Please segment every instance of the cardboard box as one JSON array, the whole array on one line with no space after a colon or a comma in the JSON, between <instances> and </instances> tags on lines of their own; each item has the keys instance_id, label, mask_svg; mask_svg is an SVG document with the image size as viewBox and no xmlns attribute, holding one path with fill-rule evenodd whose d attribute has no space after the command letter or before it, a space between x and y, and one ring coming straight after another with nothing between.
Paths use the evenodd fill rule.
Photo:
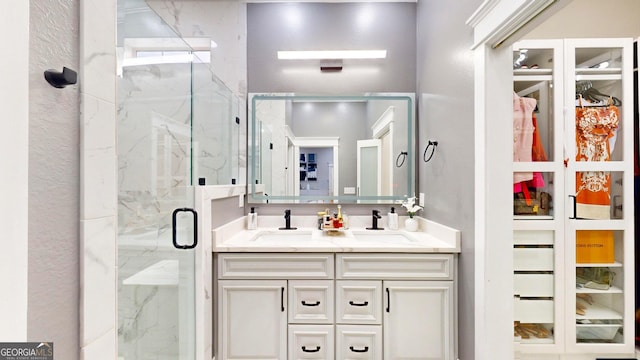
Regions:
<instances>
[{"instance_id":1,"label":"cardboard box","mask_svg":"<svg viewBox=\"0 0 640 360\"><path fill-rule=\"evenodd\" d=\"M613 230L580 230L576 232L576 263L615 263L614 248L614 234Z\"/></svg>"}]
</instances>

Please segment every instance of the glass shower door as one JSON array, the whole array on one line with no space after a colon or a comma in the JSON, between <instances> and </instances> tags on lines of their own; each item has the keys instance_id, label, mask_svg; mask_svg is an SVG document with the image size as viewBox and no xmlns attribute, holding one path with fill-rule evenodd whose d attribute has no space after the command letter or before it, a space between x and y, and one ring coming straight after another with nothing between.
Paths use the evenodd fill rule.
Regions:
<instances>
[{"instance_id":1,"label":"glass shower door","mask_svg":"<svg viewBox=\"0 0 640 360\"><path fill-rule=\"evenodd\" d=\"M119 83L118 120L119 205L118 268L119 356L125 359L195 359L195 301L194 296L195 260L194 251L191 247L196 245L197 217L193 210L194 198L192 168L192 143L191 64L187 63L153 64L125 67Z\"/></svg>"}]
</instances>

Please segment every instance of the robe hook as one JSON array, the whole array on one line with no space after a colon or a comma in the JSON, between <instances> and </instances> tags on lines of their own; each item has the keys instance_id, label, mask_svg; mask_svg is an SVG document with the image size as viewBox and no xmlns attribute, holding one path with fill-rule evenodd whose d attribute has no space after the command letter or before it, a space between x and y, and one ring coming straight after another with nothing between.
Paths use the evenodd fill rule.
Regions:
<instances>
[{"instance_id":1,"label":"robe hook","mask_svg":"<svg viewBox=\"0 0 640 360\"><path fill-rule=\"evenodd\" d=\"M44 71L44 76L49 84L56 88L63 88L68 85L76 84L77 80L77 73L73 70L63 66L63 71L59 72L51 69Z\"/></svg>"}]
</instances>

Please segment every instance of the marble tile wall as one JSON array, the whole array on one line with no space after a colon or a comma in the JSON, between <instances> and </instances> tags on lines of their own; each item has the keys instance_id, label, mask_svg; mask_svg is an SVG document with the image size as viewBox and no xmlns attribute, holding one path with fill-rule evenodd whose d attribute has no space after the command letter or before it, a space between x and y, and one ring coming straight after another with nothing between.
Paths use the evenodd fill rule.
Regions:
<instances>
[{"instance_id":1,"label":"marble tile wall","mask_svg":"<svg viewBox=\"0 0 640 360\"><path fill-rule=\"evenodd\" d=\"M81 359L102 360L112 360L117 358L116 350L117 338L116 287L116 236L117 232L116 187L117 170L116 159L116 88L115 24L116 12L116 0L80 0L80 67L79 71L81 120L81 187L80 202L81 240L80 256L81 310L80 353Z\"/></svg>"}]
</instances>

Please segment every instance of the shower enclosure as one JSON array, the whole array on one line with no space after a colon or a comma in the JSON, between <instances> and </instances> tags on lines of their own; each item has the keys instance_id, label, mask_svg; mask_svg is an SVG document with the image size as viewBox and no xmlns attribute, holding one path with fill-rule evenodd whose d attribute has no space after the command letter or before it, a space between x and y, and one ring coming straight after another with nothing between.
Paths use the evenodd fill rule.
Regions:
<instances>
[{"instance_id":1,"label":"shower enclosure","mask_svg":"<svg viewBox=\"0 0 640 360\"><path fill-rule=\"evenodd\" d=\"M211 41L207 39L182 40L143 0L118 0L118 72L117 115L118 139L118 354L121 359L196 359L196 341L194 283L196 274L195 259L197 240L197 215L194 208L194 185L229 185L239 180L238 149L240 132L238 121L239 101L211 71L208 61L211 50Z\"/></svg>"}]
</instances>

